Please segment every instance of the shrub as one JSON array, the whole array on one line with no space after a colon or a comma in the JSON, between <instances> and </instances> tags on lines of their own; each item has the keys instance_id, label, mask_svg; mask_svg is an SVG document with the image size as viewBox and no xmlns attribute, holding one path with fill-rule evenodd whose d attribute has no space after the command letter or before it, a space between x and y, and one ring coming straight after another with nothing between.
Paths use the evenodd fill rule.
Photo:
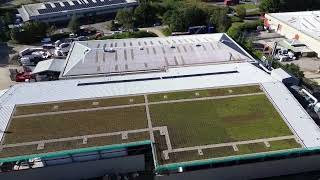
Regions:
<instances>
[{"instance_id":1,"label":"shrub","mask_svg":"<svg viewBox=\"0 0 320 180\"><path fill-rule=\"evenodd\" d=\"M99 38L100 40L107 39L120 39L135 38L152 37L157 37L157 35L151 32L142 31L138 31L136 32L125 32L121 33L108 36L106 36Z\"/></svg>"}]
</instances>

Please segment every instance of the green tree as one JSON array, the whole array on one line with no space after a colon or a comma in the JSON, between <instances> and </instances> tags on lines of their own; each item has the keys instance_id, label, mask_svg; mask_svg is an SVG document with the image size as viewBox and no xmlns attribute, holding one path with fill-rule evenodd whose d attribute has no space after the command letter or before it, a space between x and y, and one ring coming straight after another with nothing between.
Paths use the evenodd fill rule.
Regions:
<instances>
[{"instance_id":1,"label":"green tree","mask_svg":"<svg viewBox=\"0 0 320 180\"><path fill-rule=\"evenodd\" d=\"M118 23L117 25L113 19L108 25L108 27L111 31L115 31L119 28L118 25Z\"/></svg>"},{"instance_id":2,"label":"green tree","mask_svg":"<svg viewBox=\"0 0 320 180\"><path fill-rule=\"evenodd\" d=\"M166 12L163 17L163 23L168 25L171 30L174 31L186 31L187 27L185 21L186 23L183 13L184 15L183 10L179 9L174 9L176 10L171 10Z\"/></svg>"},{"instance_id":3,"label":"green tree","mask_svg":"<svg viewBox=\"0 0 320 180\"><path fill-rule=\"evenodd\" d=\"M31 21L26 23L20 28L14 28L12 29L10 34L12 39L18 42L19 43L28 43L26 44L33 43L39 41L44 37L46 36L47 32L47 28L48 28L47 24L37 21Z\"/></svg>"},{"instance_id":4,"label":"green tree","mask_svg":"<svg viewBox=\"0 0 320 180\"><path fill-rule=\"evenodd\" d=\"M320 9L320 1L318 0L262 0L259 7L263 12L270 12L270 13L274 12L285 11L285 12L292 11L299 11L312 10L316 10Z\"/></svg>"},{"instance_id":5,"label":"green tree","mask_svg":"<svg viewBox=\"0 0 320 180\"><path fill-rule=\"evenodd\" d=\"M68 28L71 32L75 33L79 30L80 26L79 20L78 19L75 14L74 14L70 20L68 24Z\"/></svg>"},{"instance_id":6,"label":"green tree","mask_svg":"<svg viewBox=\"0 0 320 180\"><path fill-rule=\"evenodd\" d=\"M167 11L163 16L163 23L168 25L172 31L186 31L188 27L192 26L205 25L207 24L208 14L205 10L195 5L187 5L186 7L182 8L176 8L172 10Z\"/></svg>"},{"instance_id":7,"label":"green tree","mask_svg":"<svg viewBox=\"0 0 320 180\"><path fill-rule=\"evenodd\" d=\"M214 25L215 26L217 31L220 32L226 32L231 25L231 21L229 17L227 15L228 11L225 9L217 9L210 12L210 18L209 20L210 24Z\"/></svg>"},{"instance_id":8,"label":"green tree","mask_svg":"<svg viewBox=\"0 0 320 180\"><path fill-rule=\"evenodd\" d=\"M8 27L6 23L5 22L4 17L0 16L0 42L7 42L5 41L9 40L10 35L9 32L10 32Z\"/></svg>"},{"instance_id":9,"label":"green tree","mask_svg":"<svg viewBox=\"0 0 320 180\"><path fill-rule=\"evenodd\" d=\"M239 42L238 40L239 38L242 34L244 23L238 22L234 23L233 23L231 27L228 29L227 34L232 38L238 42Z\"/></svg>"},{"instance_id":10,"label":"green tree","mask_svg":"<svg viewBox=\"0 0 320 180\"><path fill-rule=\"evenodd\" d=\"M246 8L243 6L237 6L235 10L237 15L239 18L244 19L246 15Z\"/></svg>"},{"instance_id":11,"label":"green tree","mask_svg":"<svg viewBox=\"0 0 320 180\"><path fill-rule=\"evenodd\" d=\"M5 18L3 19L5 24L13 24L14 22L14 18L15 20L14 15L15 14L8 12L6 12L3 17Z\"/></svg>"},{"instance_id":12,"label":"green tree","mask_svg":"<svg viewBox=\"0 0 320 180\"><path fill-rule=\"evenodd\" d=\"M128 30L132 30L134 26L133 13L132 9L130 9L124 8L126 9L122 9L117 12L116 19L117 20L119 24L121 24L124 29Z\"/></svg>"},{"instance_id":13,"label":"green tree","mask_svg":"<svg viewBox=\"0 0 320 180\"><path fill-rule=\"evenodd\" d=\"M295 3L293 2L289 2L285 3L284 0L262 0L259 7L262 12L268 12L272 13L274 12L278 12L282 9L284 4Z\"/></svg>"},{"instance_id":14,"label":"green tree","mask_svg":"<svg viewBox=\"0 0 320 180\"><path fill-rule=\"evenodd\" d=\"M197 5L193 5L184 9L184 17L186 24L187 27L193 26L206 25L207 23L207 13L202 9L196 6Z\"/></svg>"},{"instance_id":15,"label":"green tree","mask_svg":"<svg viewBox=\"0 0 320 180\"><path fill-rule=\"evenodd\" d=\"M156 15L157 11L156 8L149 3L147 2L142 2L134 11L134 19L137 26L149 26L153 24L157 21L157 17Z\"/></svg>"},{"instance_id":16,"label":"green tree","mask_svg":"<svg viewBox=\"0 0 320 180\"><path fill-rule=\"evenodd\" d=\"M304 77L304 73L300 70L300 67L292 63L288 64L286 64L283 68L290 73L296 77L300 79L302 79Z\"/></svg>"}]
</instances>

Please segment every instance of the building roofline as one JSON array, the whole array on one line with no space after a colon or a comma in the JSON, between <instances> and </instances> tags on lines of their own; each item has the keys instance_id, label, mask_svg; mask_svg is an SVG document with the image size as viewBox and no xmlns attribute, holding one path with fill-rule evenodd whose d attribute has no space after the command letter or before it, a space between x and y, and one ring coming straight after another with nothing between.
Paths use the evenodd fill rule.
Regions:
<instances>
[{"instance_id":1,"label":"building roofline","mask_svg":"<svg viewBox=\"0 0 320 180\"><path fill-rule=\"evenodd\" d=\"M150 140L146 140L144 141L140 141L128 143L118 144L108 145L102 146L98 146L83 148L67 150L52 152L47 153L35 154L19 156L3 158L0 158L0 163L17 161L21 161L30 159L35 158L57 158L65 156L68 156L81 153L88 153L100 151L109 150L115 150L123 148L133 147L136 146L152 144Z\"/></svg>"},{"instance_id":2,"label":"building roofline","mask_svg":"<svg viewBox=\"0 0 320 180\"><path fill-rule=\"evenodd\" d=\"M297 11L299 12L288 12L272 13L267 13L266 15L270 16L285 24L291 28L311 38L315 40L320 41L320 37L317 37L303 30L301 30L297 28L295 28L295 27L284 20L274 15L287 14L291 14L304 13L302 12L307 13L311 13L315 11ZM316 11L320 13L320 9L319 11Z\"/></svg>"}]
</instances>

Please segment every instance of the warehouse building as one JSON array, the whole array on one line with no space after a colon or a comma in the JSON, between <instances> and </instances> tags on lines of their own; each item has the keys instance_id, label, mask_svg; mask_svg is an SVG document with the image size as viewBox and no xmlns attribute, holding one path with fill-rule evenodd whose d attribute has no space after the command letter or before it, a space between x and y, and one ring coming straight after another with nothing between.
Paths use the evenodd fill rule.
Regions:
<instances>
[{"instance_id":1,"label":"warehouse building","mask_svg":"<svg viewBox=\"0 0 320 180\"><path fill-rule=\"evenodd\" d=\"M51 23L64 22L70 20L73 15L75 15L79 18L100 15L105 15L117 12L119 9L126 8L134 7L138 5L138 1L134 0L65 0L61 1L53 1L41 3L22 5L18 10L24 22L34 20Z\"/></svg>"},{"instance_id":2,"label":"warehouse building","mask_svg":"<svg viewBox=\"0 0 320 180\"><path fill-rule=\"evenodd\" d=\"M115 174L150 174L158 180L177 179L245 179L265 177L318 170L320 163L319 159L320 129L286 87L278 76L268 74L256 66L256 61L225 34L210 34L175 37L128 39L125 46L123 40L110 41L117 47L122 43L122 48L110 50L111 45L107 44L108 50L102 58L97 60L95 54L101 53L97 46L106 41L88 41L85 46L77 43L80 61L74 60L68 62L65 66L73 65L74 70L70 69L64 72L74 77L57 81L28 83L14 85L0 96L0 135L1 143L0 150L0 179L80 179ZM89 62L93 67L85 72L91 76L83 74L81 63L85 63L91 58L84 58L82 52L91 53L87 51L92 51L93 62ZM125 50L130 52L135 42L144 48L133 49L134 58L125 58ZM97 64L109 65L113 67L97 73ZM225 53L212 55L211 52L218 49ZM85 49L89 47L96 47L95 51ZM123 67L114 72L116 65ZM115 58L117 50L119 52L117 61ZM181 56L186 61L182 64Z\"/></svg>"},{"instance_id":3,"label":"warehouse building","mask_svg":"<svg viewBox=\"0 0 320 180\"><path fill-rule=\"evenodd\" d=\"M316 52L318 57L320 56L320 30L319 32L320 26L320 11L304 11L300 12L295 12L275 13L265 14L264 26L284 36L289 39L298 40L308 46L312 50Z\"/></svg>"}]
</instances>

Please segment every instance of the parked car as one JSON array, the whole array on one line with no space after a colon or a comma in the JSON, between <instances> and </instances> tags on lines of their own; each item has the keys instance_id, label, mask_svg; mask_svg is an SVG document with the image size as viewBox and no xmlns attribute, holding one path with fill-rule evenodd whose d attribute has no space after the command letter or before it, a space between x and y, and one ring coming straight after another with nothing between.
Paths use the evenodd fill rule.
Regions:
<instances>
[{"instance_id":1,"label":"parked car","mask_svg":"<svg viewBox=\"0 0 320 180\"><path fill-rule=\"evenodd\" d=\"M74 33L70 33L69 36L71 38L76 38L77 36L78 35Z\"/></svg>"},{"instance_id":2,"label":"parked car","mask_svg":"<svg viewBox=\"0 0 320 180\"><path fill-rule=\"evenodd\" d=\"M80 36L75 39L78 41L85 41L89 40L89 38L85 36Z\"/></svg>"},{"instance_id":3,"label":"parked car","mask_svg":"<svg viewBox=\"0 0 320 180\"><path fill-rule=\"evenodd\" d=\"M80 36L89 36L93 35L97 33L97 30L93 27L80 27L80 30L76 33Z\"/></svg>"},{"instance_id":4,"label":"parked car","mask_svg":"<svg viewBox=\"0 0 320 180\"><path fill-rule=\"evenodd\" d=\"M95 34L95 39L100 38L104 36L104 33L103 32L99 32Z\"/></svg>"},{"instance_id":5,"label":"parked car","mask_svg":"<svg viewBox=\"0 0 320 180\"><path fill-rule=\"evenodd\" d=\"M281 62L292 60L294 60L297 58L294 55L294 53L286 49L282 49L278 51L274 57L274 58L279 60Z\"/></svg>"},{"instance_id":6,"label":"parked car","mask_svg":"<svg viewBox=\"0 0 320 180\"><path fill-rule=\"evenodd\" d=\"M29 55L36 51L43 51L43 49L41 48L27 48L19 52L19 56L22 57L26 55Z\"/></svg>"},{"instance_id":7,"label":"parked car","mask_svg":"<svg viewBox=\"0 0 320 180\"><path fill-rule=\"evenodd\" d=\"M33 79L32 78L31 72L19 72L18 74L17 72L16 78L16 82L25 82L27 80Z\"/></svg>"},{"instance_id":8,"label":"parked car","mask_svg":"<svg viewBox=\"0 0 320 180\"><path fill-rule=\"evenodd\" d=\"M54 47L57 47L63 42L60 40L56 40L58 41L55 41L54 45L56 46Z\"/></svg>"},{"instance_id":9,"label":"parked car","mask_svg":"<svg viewBox=\"0 0 320 180\"><path fill-rule=\"evenodd\" d=\"M56 57L64 57L64 53L60 50L59 49L55 49L54 54Z\"/></svg>"},{"instance_id":10,"label":"parked car","mask_svg":"<svg viewBox=\"0 0 320 180\"><path fill-rule=\"evenodd\" d=\"M69 47L71 44L69 43L63 43L59 45L59 48L62 49Z\"/></svg>"},{"instance_id":11,"label":"parked car","mask_svg":"<svg viewBox=\"0 0 320 180\"><path fill-rule=\"evenodd\" d=\"M52 49L53 49L56 47L52 44L46 44L42 45L43 50L44 49L49 49L47 50Z\"/></svg>"},{"instance_id":12,"label":"parked car","mask_svg":"<svg viewBox=\"0 0 320 180\"><path fill-rule=\"evenodd\" d=\"M51 38L43 38L41 41L41 43L50 43L51 42Z\"/></svg>"}]
</instances>

